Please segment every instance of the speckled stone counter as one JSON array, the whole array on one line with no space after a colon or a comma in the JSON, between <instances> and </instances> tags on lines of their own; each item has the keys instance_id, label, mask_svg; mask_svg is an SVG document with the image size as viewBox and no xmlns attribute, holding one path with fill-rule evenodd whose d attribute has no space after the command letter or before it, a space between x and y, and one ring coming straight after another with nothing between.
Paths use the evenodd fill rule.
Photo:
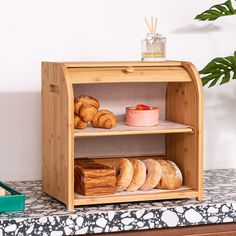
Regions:
<instances>
[{"instance_id":1,"label":"speckled stone counter","mask_svg":"<svg viewBox=\"0 0 236 236\"><path fill-rule=\"evenodd\" d=\"M21 236L30 235L56 236L65 235L77 235L106 232L111 232L160 228L174 227L196 225L236 222L236 169L229 169L225 170L215 170L205 171L204 180L205 191L204 202L198 202L193 199L189 199L166 201L157 201L136 203L107 205L80 207L76 208L75 212L71 213L67 211L64 205L41 192L41 181L13 182L7 184L26 194L26 207L25 212L19 213L5 213L0 214L0 236L5 235L17 235Z\"/></svg>"}]
</instances>

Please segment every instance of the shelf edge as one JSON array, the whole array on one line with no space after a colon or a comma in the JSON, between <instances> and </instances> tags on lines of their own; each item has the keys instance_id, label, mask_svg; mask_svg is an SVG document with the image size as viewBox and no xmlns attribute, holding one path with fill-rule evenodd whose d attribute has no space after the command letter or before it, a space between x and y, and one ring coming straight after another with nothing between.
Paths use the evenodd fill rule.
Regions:
<instances>
[{"instance_id":1,"label":"shelf edge","mask_svg":"<svg viewBox=\"0 0 236 236\"><path fill-rule=\"evenodd\" d=\"M149 193L151 194L146 194L128 195L130 194L119 196L110 196L109 194L109 197L104 196L100 196L84 198L75 198L74 201L74 205L77 206L85 205L102 204L128 202L132 201L133 202L147 201L160 200L178 199L185 198L193 198L198 197L199 192L195 190L175 190L177 191L159 193L157 194Z\"/></svg>"},{"instance_id":2,"label":"shelf edge","mask_svg":"<svg viewBox=\"0 0 236 236\"><path fill-rule=\"evenodd\" d=\"M194 132L192 127L190 127L186 128L173 129L165 130L154 130L134 131L119 131L95 132L83 133L75 132L74 135L75 138L82 137L89 137L108 136L116 136L131 135L135 135L160 134L180 133L192 133Z\"/></svg>"}]
</instances>

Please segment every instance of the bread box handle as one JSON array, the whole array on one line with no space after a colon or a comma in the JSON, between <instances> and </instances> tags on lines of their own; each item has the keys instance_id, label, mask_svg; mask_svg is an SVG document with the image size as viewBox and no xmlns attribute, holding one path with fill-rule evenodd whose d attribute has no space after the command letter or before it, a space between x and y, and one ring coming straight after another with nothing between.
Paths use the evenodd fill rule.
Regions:
<instances>
[{"instance_id":1,"label":"bread box handle","mask_svg":"<svg viewBox=\"0 0 236 236\"><path fill-rule=\"evenodd\" d=\"M128 73L133 73L135 71L134 67L130 66L128 66L127 68L126 66L125 72Z\"/></svg>"},{"instance_id":2,"label":"bread box handle","mask_svg":"<svg viewBox=\"0 0 236 236\"><path fill-rule=\"evenodd\" d=\"M50 92L55 93L59 93L59 86L54 84L50 84Z\"/></svg>"}]
</instances>

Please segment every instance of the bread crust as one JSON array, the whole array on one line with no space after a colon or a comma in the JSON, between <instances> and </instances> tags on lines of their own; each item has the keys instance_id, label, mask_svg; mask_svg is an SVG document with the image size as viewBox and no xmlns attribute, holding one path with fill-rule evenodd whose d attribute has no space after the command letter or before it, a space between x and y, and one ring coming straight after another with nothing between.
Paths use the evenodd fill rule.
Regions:
<instances>
[{"instance_id":1,"label":"bread crust","mask_svg":"<svg viewBox=\"0 0 236 236\"><path fill-rule=\"evenodd\" d=\"M145 183L141 186L140 190L146 191L150 190L154 188L159 184L162 174L161 166L160 165L157 161L158 160L151 159L147 159L143 161L146 166L147 173L146 175L146 179Z\"/></svg>"},{"instance_id":2,"label":"bread crust","mask_svg":"<svg viewBox=\"0 0 236 236\"><path fill-rule=\"evenodd\" d=\"M177 165L173 162L169 160L158 160L159 164L161 165L162 173L161 179L159 184L158 184L157 188L162 189L169 190L173 190L181 187L183 181L183 177L181 172Z\"/></svg>"},{"instance_id":3,"label":"bread crust","mask_svg":"<svg viewBox=\"0 0 236 236\"><path fill-rule=\"evenodd\" d=\"M111 111L107 110L102 110L98 111L91 122L92 126L95 128L101 128L110 129L116 126L117 121L115 116Z\"/></svg>"},{"instance_id":4,"label":"bread crust","mask_svg":"<svg viewBox=\"0 0 236 236\"><path fill-rule=\"evenodd\" d=\"M126 191L136 191L145 183L146 179L146 168L145 164L141 161L137 159L132 159L131 162L133 166L133 177L129 185L126 189Z\"/></svg>"},{"instance_id":5,"label":"bread crust","mask_svg":"<svg viewBox=\"0 0 236 236\"><path fill-rule=\"evenodd\" d=\"M87 127L87 123L83 122L80 118L80 117L74 114L74 128L79 129L85 129Z\"/></svg>"},{"instance_id":6,"label":"bread crust","mask_svg":"<svg viewBox=\"0 0 236 236\"><path fill-rule=\"evenodd\" d=\"M133 176L133 166L131 162L127 159L125 158L121 158L116 161L113 166L116 172L116 192L119 192L125 190L129 185L132 180Z\"/></svg>"},{"instance_id":7,"label":"bread crust","mask_svg":"<svg viewBox=\"0 0 236 236\"><path fill-rule=\"evenodd\" d=\"M82 95L74 99L74 114L80 118L81 122L87 123L85 127L85 124L79 125L81 123L78 123L78 119L76 116L76 121L74 121L75 126L73 127L80 129L81 129L85 128L87 125L93 118L98 111L100 104L97 99L94 98L90 96Z\"/></svg>"}]
</instances>

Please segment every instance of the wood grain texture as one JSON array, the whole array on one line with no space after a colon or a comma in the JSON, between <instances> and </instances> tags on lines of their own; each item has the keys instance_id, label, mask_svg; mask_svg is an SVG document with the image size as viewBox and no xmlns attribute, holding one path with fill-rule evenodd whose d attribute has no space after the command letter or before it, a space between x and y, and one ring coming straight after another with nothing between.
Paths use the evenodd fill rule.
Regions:
<instances>
[{"instance_id":1,"label":"wood grain texture","mask_svg":"<svg viewBox=\"0 0 236 236\"><path fill-rule=\"evenodd\" d=\"M187 82L191 81L187 71L182 67L132 67L134 72L130 72L127 67L110 67L106 68L69 68L68 70L72 84L77 84L101 83L113 83L136 82L173 82L182 81ZM174 72L175 76L172 76Z\"/></svg>"},{"instance_id":2,"label":"wood grain texture","mask_svg":"<svg viewBox=\"0 0 236 236\"><path fill-rule=\"evenodd\" d=\"M92 68L107 67L123 67L138 66L143 67L141 66L148 67L167 66L175 66L177 67L182 66L182 62L178 61L167 61L153 62L135 61L96 61L92 62L58 62L62 64L63 64L68 68L76 68L78 67L83 68L87 68L94 67Z\"/></svg>"},{"instance_id":3,"label":"wood grain texture","mask_svg":"<svg viewBox=\"0 0 236 236\"><path fill-rule=\"evenodd\" d=\"M166 121L160 121L159 125L151 127L140 127L128 126L123 122L118 122L116 127L109 129L94 128L90 126L85 129L81 130L75 129L74 137L86 137L99 136L128 135L156 134L175 133L192 133L194 129L190 126L172 122Z\"/></svg>"},{"instance_id":4,"label":"wood grain texture","mask_svg":"<svg viewBox=\"0 0 236 236\"><path fill-rule=\"evenodd\" d=\"M198 159L196 141L196 137L197 133L195 132L192 134L166 134L166 151L167 159L171 160L179 166L183 173L184 180L184 184L192 187L197 191L197 165ZM194 88L192 83L170 83L167 88L166 113L166 119L175 122L179 122L190 125L196 130L196 117L197 113L196 104L196 98Z\"/></svg>"},{"instance_id":5,"label":"wood grain texture","mask_svg":"<svg viewBox=\"0 0 236 236\"><path fill-rule=\"evenodd\" d=\"M203 180L203 169L202 165L203 161L202 142L203 138L202 136L203 130L203 104L202 89L200 86L196 86L199 82L199 77L197 73L191 73L190 75L195 82L187 83L169 83L167 88L166 105L166 119L174 122L178 122L193 127L195 132L191 134L168 134L166 137L166 152L167 158L173 161L183 170L184 180L184 184L193 188L199 192L198 200L202 200L203 186L202 182ZM193 68L190 70L194 70Z\"/></svg>"},{"instance_id":6,"label":"wood grain texture","mask_svg":"<svg viewBox=\"0 0 236 236\"><path fill-rule=\"evenodd\" d=\"M43 191L56 198L67 205L69 210L73 209L74 205L78 205L123 202L197 197L202 200L203 185L202 183L203 169L202 165L203 161L203 95L198 73L191 63L166 61L164 62L100 62L52 63L46 62L42 64L42 129ZM187 189L180 191L156 193L154 194L145 193L145 194L106 197L100 196L84 198L78 196L74 196L74 137L80 137L129 135L158 134L160 133L166 134L166 159L169 159L177 163L184 175L184 184L193 188L193 190ZM121 126L118 126L118 130L100 132L88 130L83 132L78 132L74 133L73 98L73 84L93 83L95 86L104 83L122 83L124 82L131 83L138 82L168 82L166 97L166 119L184 125L180 127L145 130L122 130Z\"/></svg>"},{"instance_id":7,"label":"wood grain texture","mask_svg":"<svg viewBox=\"0 0 236 236\"><path fill-rule=\"evenodd\" d=\"M177 191L172 190L174 191L168 191L158 192L152 193L151 190L149 194L147 190L144 194L141 191L137 194L131 194L127 192L125 195L125 193L121 195L116 194L104 196L91 196L81 197L77 195L75 195L74 204L79 206L80 205L88 205L101 204L110 203L129 202L148 201L170 199L192 198L194 198L198 196L198 192L194 190L180 190L182 191L176 190Z\"/></svg>"},{"instance_id":8,"label":"wood grain texture","mask_svg":"<svg viewBox=\"0 0 236 236\"><path fill-rule=\"evenodd\" d=\"M61 65L52 63L43 63L42 66L42 185L43 191L56 198L67 205L69 209L73 209L73 189L71 186L73 177L71 176L73 173L73 156L71 152L71 147L69 147L71 140L69 135L70 131L69 127L73 127L71 124L71 115L73 112L69 106L72 95L69 94L70 90ZM56 90L51 88L57 88Z\"/></svg>"},{"instance_id":9,"label":"wood grain texture","mask_svg":"<svg viewBox=\"0 0 236 236\"><path fill-rule=\"evenodd\" d=\"M122 232L112 233L98 234L101 236L154 236L235 236L236 234L236 224L234 223L224 223L226 224L222 224L202 225L198 226L176 227L159 229L155 229L136 231Z\"/></svg>"},{"instance_id":10,"label":"wood grain texture","mask_svg":"<svg viewBox=\"0 0 236 236\"><path fill-rule=\"evenodd\" d=\"M203 140L204 142L204 95L202 83L198 72L194 65L190 62L182 62L182 66L187 70L190 75L192 79L195 91L197 98L197 113L196 122L197 126L196 131L197 135L196 139L197 145L197 154L198 158L197 167L197 183L199 191L198 201L202 201L203 199L203 171L204 167L203 166L204 154L203 148L204 150Z\"/></svg>"}]
</instances>

